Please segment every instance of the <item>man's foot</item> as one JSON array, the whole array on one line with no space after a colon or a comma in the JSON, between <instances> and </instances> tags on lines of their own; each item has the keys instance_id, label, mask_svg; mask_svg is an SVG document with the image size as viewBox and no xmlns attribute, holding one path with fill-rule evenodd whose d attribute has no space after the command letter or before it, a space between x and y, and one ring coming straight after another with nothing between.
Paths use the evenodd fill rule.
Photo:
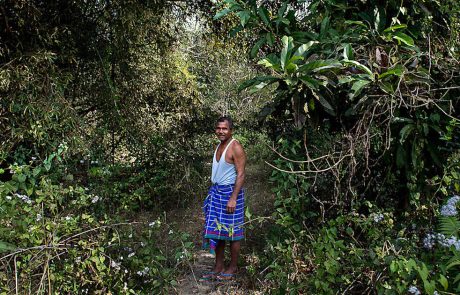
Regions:
<instances>
[{"instance_id":1,"label":"man's foot","mask_svg":"<svg viewBox=\"0 0 460 295\"><path fill-rule=\"evenodd\" d=\"M232 280L236 277L237 269L235 268L229 268L224 271L217 276L217 280L222 281L227 281Z\"/></svg>"},{"instance_id":2,"label":"man's foot","mask_svg":"<svg viewBox=\"0 0 460 295\"><path fill-rule=\"evenodd\" d=\"M217 280L222 282L223 281L231 281L235 279L236 275L236 273L220 273L216 278Z\"/></svg>"},{"instance_id":3,"label":"man's foot","mask_svg":"<svg viewBox=\"0 0 460 295\"><path fill-rule=\"evenodd\" d=\"M203 273L199 280L200 281L207 281L216 279L216 278L219 274L219 272L211 271L207 271Z\"/></svg>"}]
</instances>

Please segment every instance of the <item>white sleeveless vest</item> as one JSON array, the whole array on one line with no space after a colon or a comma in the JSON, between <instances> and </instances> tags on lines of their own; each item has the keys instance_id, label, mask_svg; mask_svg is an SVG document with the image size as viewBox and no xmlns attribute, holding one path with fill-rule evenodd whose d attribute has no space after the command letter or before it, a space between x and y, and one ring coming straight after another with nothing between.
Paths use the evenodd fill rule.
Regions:
<instances>
[{"instance_id":1,"label":"white sleeveless vest","mask_svg":"<svg viewBox=\"0 0 460 295\"><path fill-rule=\"evenodd\" d=\"M224 185L234 185L236 181L236 175L237 177L236 169L234 164L230 164L225 161L226 152L229 147L235 139L231 139L221 156L218 162L216 158L217 151L220 145L218 145L214 153L213 161L212 166L212 173L211 180L213 184Z\"/></svg>"}]
</instances>

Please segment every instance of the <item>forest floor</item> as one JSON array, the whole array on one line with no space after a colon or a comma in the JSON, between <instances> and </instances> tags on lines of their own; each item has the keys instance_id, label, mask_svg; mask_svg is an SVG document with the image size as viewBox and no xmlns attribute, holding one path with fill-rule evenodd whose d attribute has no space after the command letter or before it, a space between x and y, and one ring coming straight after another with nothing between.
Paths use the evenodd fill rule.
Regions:
<instances>
[{"instance_id":1,"label":"forest floor","mask_svg":"<svg viewBox=\"0 0 460 295\"><path fill-rule=\"evenodd\" d=\"M203 197L185 210L178 210L174 215L179 228L178 229L191 235L195 245L195 249L189 268L183 276L179 279L178 294L182 295L197 294L261 294L254 290L257 282L254 282L253 276L248 275L248 269L251 265L252 258L252 253L256 253L263 250L265 237L266 228L270 224L273 211L273 203L274 199L269 182L270 170L265 164L254 165L246 167L246 179L245 183L246 193L246 205L252 215L251 219L250 226L246 226L246 238L242 244L241 253L239 263L239 270L237 276L234 280L228 282L206 281L199 281L203 273L212 269L214 262L214 256L207 251L201 249L202 237L203 217L201 213L201 205ZM227 247L225 257L229 257L228 246Z\"/></svg>"}]
</instances>

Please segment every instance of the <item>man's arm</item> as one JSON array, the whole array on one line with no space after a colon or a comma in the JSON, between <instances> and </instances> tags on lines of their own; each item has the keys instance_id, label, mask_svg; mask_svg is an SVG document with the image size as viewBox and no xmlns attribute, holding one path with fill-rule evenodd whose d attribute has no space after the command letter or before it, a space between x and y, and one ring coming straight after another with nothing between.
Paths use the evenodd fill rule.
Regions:
<instances>
[{"instance_id":1,"label":"man's arm","mask_svg":"<svg viewBox=\"0 0 460 295\"><path fill-rule=\"evenodd\" d=\"M243 186L245 178L245 174L246 156L242 146L239 142L235 142L232 147L233 160L236 170L237 176L234 189L232 194L228 202L227 207L227 211L231 213L235 212L236 202L239 193Z\"/></svg>"}]
</instances>

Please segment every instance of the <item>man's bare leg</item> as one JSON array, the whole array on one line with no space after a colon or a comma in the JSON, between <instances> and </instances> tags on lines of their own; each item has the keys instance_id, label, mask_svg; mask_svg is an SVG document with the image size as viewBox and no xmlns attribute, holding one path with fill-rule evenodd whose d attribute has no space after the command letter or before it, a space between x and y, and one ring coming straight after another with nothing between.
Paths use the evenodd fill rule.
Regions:
<instances>
[{"instance_id":1,"label":"man's bare leg","mask_svg":"<svg viewBox=\"0 0 460 295\"><path fill-rule=\"evenodd\" d=\"M217 273L221 273L224 269L224 259L225 245L225 241L223 240L218 240L216 246L215 252L216 258L216 262L213 271Z\"/></svg>"},{"instance_id":2,"label":"man's bare leg","mask_svg":"<svg viewBox=\"0 0 460 295\"><path fill-rule=\"evenodd\" d=\"M230 242L230 249L231 259L229 267L224 271L224 273L229 274L233 274L237 272L237 266L240 249L241 245L241 241L234 241Z\"/></svg>"}]
</instances>

